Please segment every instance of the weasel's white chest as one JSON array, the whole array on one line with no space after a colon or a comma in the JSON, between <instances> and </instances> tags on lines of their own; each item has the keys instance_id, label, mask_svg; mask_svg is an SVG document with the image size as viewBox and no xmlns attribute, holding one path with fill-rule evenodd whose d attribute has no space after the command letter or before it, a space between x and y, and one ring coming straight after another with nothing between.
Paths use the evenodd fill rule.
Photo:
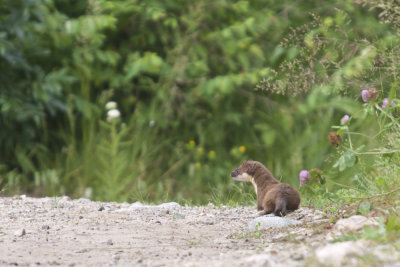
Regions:
<instances>
[{"instance_id":1,"label":"weasel's white chest","mask_svg":"<svg viewBox=\"0 0 400 267\"><path fill-rule=\"evenodd\" d=\"M251 181L252 185L253 184L255 191L255 192L258 197L257 190L257 185L254 180L253 178Z\"/></svg>"}]
</instances>

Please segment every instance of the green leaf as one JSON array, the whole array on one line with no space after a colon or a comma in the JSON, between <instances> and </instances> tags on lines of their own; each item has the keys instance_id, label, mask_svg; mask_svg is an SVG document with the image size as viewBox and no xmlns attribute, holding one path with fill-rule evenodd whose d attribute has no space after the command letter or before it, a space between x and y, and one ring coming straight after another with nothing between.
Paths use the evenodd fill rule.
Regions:
<instances>
[{"instance_id":1,"label":"green leaf","mask_svg":"<svg viewBox=\"0 0 400 267\"><path fill-rule=\"evenodd\" d=\"M360 204L357 209L357 214L360 214L365 216L368 215L369 211L373 208L372 207L371 203L367 202L364 202Z\"/></svg>"},{"instance_id":2,"label":"green leaf","mask_svg":"<svg viewBox=\"0 0 400 267\"><path fill-rule=\"evenodd\" d=\"M339 171L341 172L347 168L349 168L353 167L356 161L356 159L355 155L352 150L347 150L339 159L333 166L335 168L339 167Z\"/></svg>"}]
</instances>

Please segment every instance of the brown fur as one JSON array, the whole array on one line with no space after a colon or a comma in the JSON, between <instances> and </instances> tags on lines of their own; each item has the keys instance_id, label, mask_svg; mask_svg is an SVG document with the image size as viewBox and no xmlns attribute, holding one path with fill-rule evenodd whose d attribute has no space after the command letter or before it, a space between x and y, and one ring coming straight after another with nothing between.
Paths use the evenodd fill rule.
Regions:
<instances>
[{"instance_id":1,"label":"brown fur","mask_svg":"<svg viewBox=\"0 0 400 267\"><path fill-rule=\"evenodd\" d=\"M239 181L243 181L252 182L255 188L257 196L257 209L262 211L258 214L263 215L273 213L277 216L285 216L287 211L292 211L298 209L300 201L300 195L297 189L294 188L288 184L279 182L264 165L256 161L246 161L230 174L232 178Z\"/></svg>"}]
</instances>

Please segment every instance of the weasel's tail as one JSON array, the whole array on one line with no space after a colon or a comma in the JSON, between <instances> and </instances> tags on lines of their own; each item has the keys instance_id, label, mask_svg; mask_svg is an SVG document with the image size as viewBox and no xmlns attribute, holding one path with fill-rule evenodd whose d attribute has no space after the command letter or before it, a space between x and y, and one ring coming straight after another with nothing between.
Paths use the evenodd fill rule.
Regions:
<instances>
[{"instance_id":1,"label":"weasel's tail","mask_svg":"<svg viewBox=\"0 0 400 267\"><path fill-rule=\"evenodd\" d=\"M275 206L274 215L277 216L285 216L286 214L286 205L287 203L285 198L281 197L276 203Z\"/></svg>"}]
</instances>

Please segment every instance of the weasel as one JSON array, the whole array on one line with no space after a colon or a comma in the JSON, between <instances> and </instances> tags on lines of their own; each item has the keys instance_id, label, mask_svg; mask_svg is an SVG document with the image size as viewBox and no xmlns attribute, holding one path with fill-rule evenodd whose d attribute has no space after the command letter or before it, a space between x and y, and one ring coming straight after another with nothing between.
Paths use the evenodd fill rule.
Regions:
<instances>
[{"instance_id":1,"label":"weasel","mask_svg":"<svg viewBox=\"0 0 400 267\"><path fill-rule=\"evenodd\" d=\"M298 190L288 184L279 182L278 180L274 178L270 171L261 163L256 161L245 161L238 168L231 172L231 177L235 180L240 181L251 182L255 189L257 196L257 210L259 210L259 216L272 213L276 216L285 216L288 211L292 211L298 209L300 201L300 195Z\"/></svg>"}]
</instances>

